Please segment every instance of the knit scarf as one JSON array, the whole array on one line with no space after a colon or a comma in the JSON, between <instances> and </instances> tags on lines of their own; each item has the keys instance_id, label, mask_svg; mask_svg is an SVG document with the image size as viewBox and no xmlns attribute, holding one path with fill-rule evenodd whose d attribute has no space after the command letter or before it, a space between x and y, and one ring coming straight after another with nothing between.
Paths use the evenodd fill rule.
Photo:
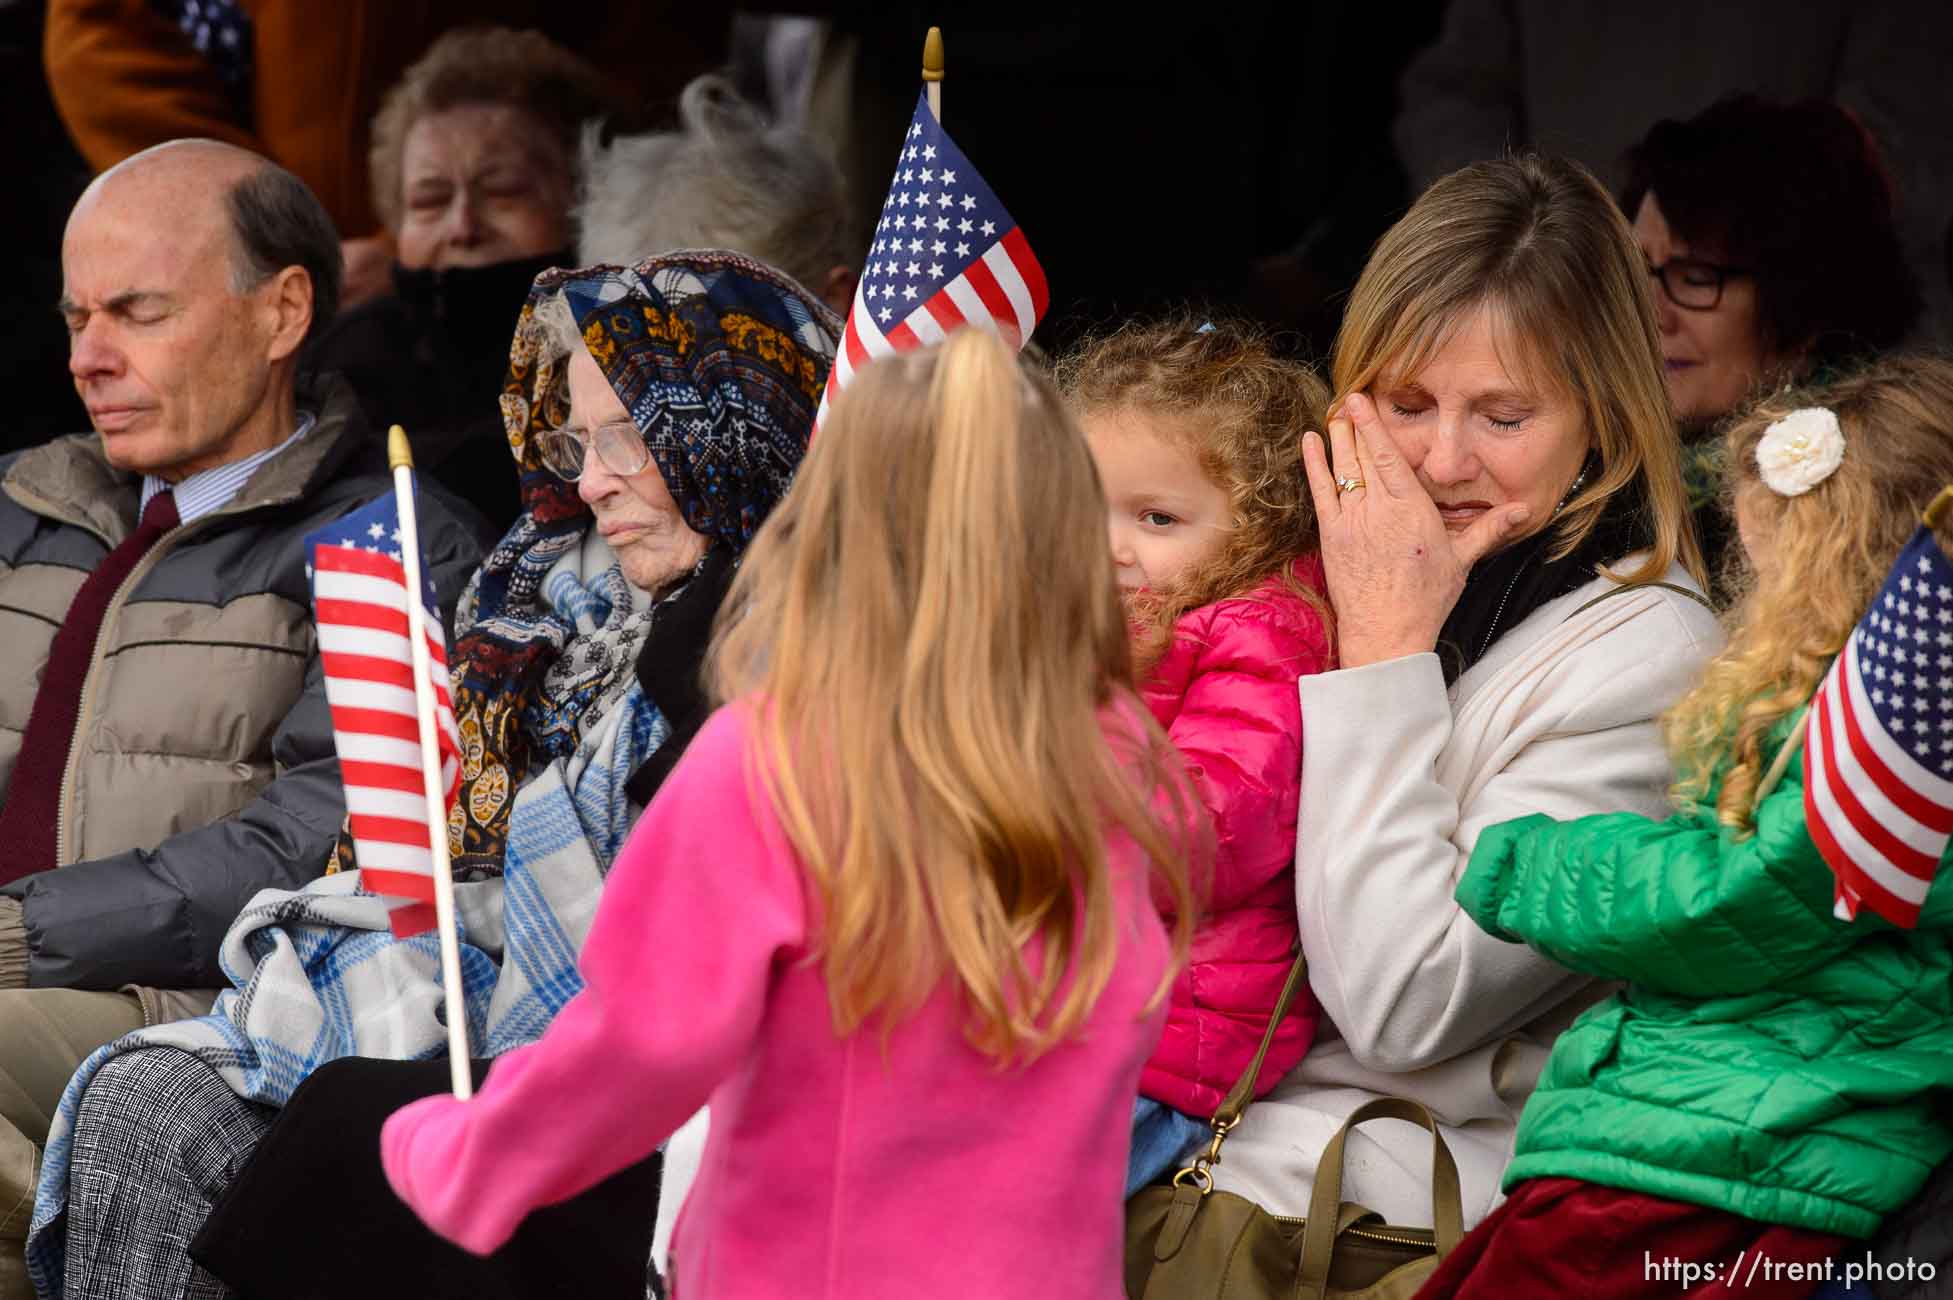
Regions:
<instances>
[{"instance_id":1,"label":"knit scarf","mask_svg":"<svg viewBox=\"0 0 1953 1300\"><path fill-rule=\"evenodd\" d=\"M635 680L634 663L655 621L657 604L629 585L608 548L588 529L532 539L520 523L473 579L457 610L458 650L451 684L462 744L462 791L450 816L450 851L457 880L498 873L515 791L550 761L570 759ZM518 576L520 581L489 583L497 573Z\"/></svg>"}]
</instances>

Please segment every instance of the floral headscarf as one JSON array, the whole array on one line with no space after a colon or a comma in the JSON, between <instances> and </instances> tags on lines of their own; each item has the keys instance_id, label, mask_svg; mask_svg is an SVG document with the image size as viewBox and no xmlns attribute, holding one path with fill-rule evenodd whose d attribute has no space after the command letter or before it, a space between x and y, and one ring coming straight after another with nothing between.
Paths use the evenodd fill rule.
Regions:
<instances>
[{"instance_id":1,"label":"floral headscarf","mask_svg":"<svg viewBox=\"0 0 1953 1300\"><path fill-rule=\"evenodd\" d=\"M805 449L842 327L838 317L791 278L749 258L723 251L685 251L649 259L630 269L610 265L538 275L516 328L501 408L520 477L524 514L486 560L462 601L451 663L454 705L463 743L462 789L450 819L450 848L457 876L478 876L499 871L515 789L531 772L578 742L581 728L629 685L637 642L602 609L571 618L544 581L561 558L581 546L592 517L573 486L545 467L536 435L567 421L566 358L546 317L564 311L638 427L687 525L712 541L712 551L739 555L790 485Z\"/></svg>"}]
</instances>

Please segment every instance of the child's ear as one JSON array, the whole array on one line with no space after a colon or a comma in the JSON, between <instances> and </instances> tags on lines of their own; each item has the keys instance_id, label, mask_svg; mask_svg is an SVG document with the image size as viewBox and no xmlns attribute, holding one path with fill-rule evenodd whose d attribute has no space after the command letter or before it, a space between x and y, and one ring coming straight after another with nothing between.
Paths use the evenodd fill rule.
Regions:
<instances>
[{"instance_id":1,"label":"child's ear","mask_svg":"<svg viewBox=\"0 0 1953 1300\"><path fill-rule=\"evenodd\" d=\"M859 277L857 272L848 266L838 264L829 270L819 290L821 300L845 318L851 309Z\"/></svg>"}]
</instances>

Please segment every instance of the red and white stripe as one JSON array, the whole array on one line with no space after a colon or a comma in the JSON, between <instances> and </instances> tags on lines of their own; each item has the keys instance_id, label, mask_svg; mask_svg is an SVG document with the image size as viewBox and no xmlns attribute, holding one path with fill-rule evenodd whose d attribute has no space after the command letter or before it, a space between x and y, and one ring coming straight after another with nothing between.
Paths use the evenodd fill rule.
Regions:
<instances>
[{"instance_id":1,"label":"red and white stripe","mask_svg":"<svg viewBox=\"0 0 1953 1300\"><path fill-rule=\"evenodd\" d=\"M1806 754L1805 811L1809 834L1838 879L1837 914L1850 920L1862 904L1901 927L1913 928L1953 831L1953 783L1923 767L1885 731L1867 700L1857 637L1852 637L1813 698Z\"/></svg>"},{"instance_id":2,"label":"red and white stripe","mask_svg":"<svg viewBox=\"0 0 1953 1300\"><path fill-rule=\"evenodd\" d=\"M428 809L423 778L403 564L384 555L350 547L320 546L315 553L314 600L323 669L349 815L349 826L366 890L387 897L393 933L403 938L435 927L433 868ZM445 648L438 618L431 618L425 630L434 688L445 795L452 802L460 775L458 734L450 696Z\"/></svg>"},{"instance_id":3,"label":"red and white stripe","mask_svg":"<svg viewBox=\"0 0 1953 1300\"><path fill-rule=\"evenodd\" d=\"M832 401L870 360L936 343L960 326L973 325L993 331L1017 350L1029 339L1049 304L1049 289L1044 273L1020 228L1013 227L963 272L885 332L881 330L859 284L816 419L817 429Z\"/></svg>"}]
</instances>

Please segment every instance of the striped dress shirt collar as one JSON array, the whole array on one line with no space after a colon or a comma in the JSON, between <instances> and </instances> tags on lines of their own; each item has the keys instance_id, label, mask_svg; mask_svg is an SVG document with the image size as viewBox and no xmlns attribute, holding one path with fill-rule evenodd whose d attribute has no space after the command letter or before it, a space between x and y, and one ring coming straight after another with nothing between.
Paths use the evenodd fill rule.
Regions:
<instances>
[{"instance_id":1,"label":"striped dress shirt collar","mask_svg":"<svg viewBox=\"0 0 1953 1300\"><path fill-rule=\"evenodd\" d=\"M174 498L180 523L187 524L228 504L258 467L303 438L316 422L314 413L300 411L296 430L280 444L245 458L190 475L174 486ZM173 486L166 481L153 475L145 475L139 509L145 509L156 494Z\"/></svg>"}]
</instances>

